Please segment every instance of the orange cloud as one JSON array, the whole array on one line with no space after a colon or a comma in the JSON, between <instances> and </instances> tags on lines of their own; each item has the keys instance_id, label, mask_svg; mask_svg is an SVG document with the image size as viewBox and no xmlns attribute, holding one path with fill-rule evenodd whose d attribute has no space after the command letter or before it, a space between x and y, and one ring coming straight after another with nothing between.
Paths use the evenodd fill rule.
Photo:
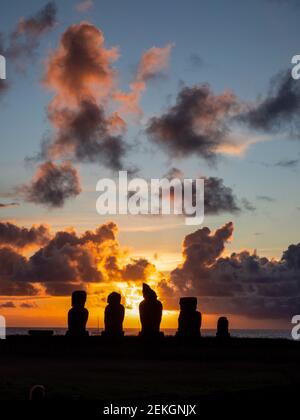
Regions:
<instances>
[{"instance_id":1,"label":"orange cloud","mask_svg":"<svg viewBox=\"0 0 300 420\"><path fill-rule=\"evenodd\" d=\"M143 54L139 63L134 81L130 85L130 92L116 91L113 98L121 104L121 113L132 114L139 116L143 115L140 106L140 102L141 96L146 87L147 82L155 78L164 70L168 67L169 60L172 48L174 47L174 44L168 44L163 48L153 47L148 50Z\"/></svg>"},{"instance_id":2,"label":"orange cloud","mask_svg":"<svg viewBox=\"0 0 300 420\"><path fill-rule=\"evenodd\" d=\"M104 45L104 37L102 32L98 28L91 24L86 22L82 22L71 26L65 32L62 37L58 48L52 52L46 62L46 70L44 80L44 84L50 89L55 91L54 105L71 105L75 106L83 100L91 98L95 99L106 96L115 83L116 74L111 65L120 55L116 47L107 50Z\"/></svg>"}]
</instances>

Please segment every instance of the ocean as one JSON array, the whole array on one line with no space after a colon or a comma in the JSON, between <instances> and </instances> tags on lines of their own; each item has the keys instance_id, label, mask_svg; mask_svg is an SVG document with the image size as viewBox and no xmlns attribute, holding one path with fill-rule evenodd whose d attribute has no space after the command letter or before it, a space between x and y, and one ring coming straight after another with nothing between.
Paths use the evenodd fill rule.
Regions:
<instances>
[{"instance_id":1,"label":"ocean","mask_svg":"<svg viewBox=\"0 0 300 420\"><path fill-rule=\"evenodd\" d=\"M231 329L230 332L232 337L251 338L273 338L292 339L290 330L258 329ZM55 335L65 335L67 329L54 327L42 328L28 327L24 328L16 327L8 327L6 330L6 335L27 335L29 330L40 329L49 330L53 330ZM202 329L201 332L203 337L208 336L215 336L216 331L213 329ZM125 335L138 335L139 329L129 328L125 328ZM100 335L102 330L99 330L95 328L88 329L90 335ZM167 335L175 335L177 329L161 329Z\"/></svg>"}]
</instances>

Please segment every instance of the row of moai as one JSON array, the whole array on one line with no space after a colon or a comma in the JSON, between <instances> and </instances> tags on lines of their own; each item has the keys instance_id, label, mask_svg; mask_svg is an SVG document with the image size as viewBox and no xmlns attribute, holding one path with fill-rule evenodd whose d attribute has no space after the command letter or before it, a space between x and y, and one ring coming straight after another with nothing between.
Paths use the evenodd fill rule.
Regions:
<instances>
[{"instance_id":1,"label":"row of moai","mask_svg":"<svg viewBox=\"0 0 300 420\"><path fill-rule=\"evenodd\" d=\"M140 337L152 339L164 336L160 330L163 308L162 303L158 300L155 291L148 286L147 284L143 283L143 299L139 306L139 310L141 325ZM178 330L175 336L180 339L197 339L201 337L201 331L202 317L201 312L197 311L197 297L182 297L179 302L180 306L180 312L178 320ZM101 335L112 338L119 338L124 335L123 324L125 313L125 309L121 302L121 295L116 292L112 292L108 297L104 315L104 322L105 328ZM89 313L85 306L87 296L85 291L74 291L72 295L72 307L68 314L68 328L67 335L74 337L83 337L88 335L86 328ZM228 339L230 336L228 319L222 316L218 319L216 336L221 339Z\"/></svg>"}]
</instances>

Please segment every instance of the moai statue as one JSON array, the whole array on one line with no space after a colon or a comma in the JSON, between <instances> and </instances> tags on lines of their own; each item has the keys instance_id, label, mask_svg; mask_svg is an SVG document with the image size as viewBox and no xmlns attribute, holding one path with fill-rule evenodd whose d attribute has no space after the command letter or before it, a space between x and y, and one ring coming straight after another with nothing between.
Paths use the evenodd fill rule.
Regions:
<instances>
[{"instance_id":1,"label":"moai statue","mask_svg":"<svg viewBox=\"0 0 300 420\"><path fill-rule=\"evenodd\" d=\"M140 317L142 328L139 336L153 338L163 336L163 333L160 332L160 325L162 317L162 313L163 307L161 302L157 298L155 291L150 288L147 284L143 283L143 294L144 300L140 303L139 307Z\"/></svg>"},{"instance_id":2,"label":"moai statue","mask_svg":"<svg viewBox=\"0 0 300 420\"><path fill-rule=\"evenodd\" d=\"M121 296L119 293L113 292L109 294L107 300L108 304L105 309L104 321L105 325L105 331L103 331L102 335L112 337L119 337L124 335L123 327L123 323L125 311L124 307L121 303Z\"/></svg>"},{"instance_id":3,"label":"moai statue","mask_svg":"<svg viewBox=\"0 0 300 420\"><path fill-rule=\"evenodd\" d=\"M201 333L200 331L202 319L202 315L197 309L197 297L181 297L180 300L180 312L178 320L178 331L176 335L178 338L189 339L196 339L201 337Z\"/></svg>"},{"instance_id":4,"label":"moai statue","mask_svg":"<svg viewBox=\"0 0 300 420\"><path fill-rule=\"evenodd\" d=\"M88 310L84 307L86 301L87 295L85 291L74 291L72 294L72 307L68 313L68 328L67 335L74 337L81 337L88 336L88 331L86 331L86 326L89 314Z\"/></svg>"},{"instance_id":5,"label":"moai statue","mask_svg":"<svg viewBox=\"0 0 300 420\"><path fill-rule=\"evenodd\" d=\"M227 318L228 317L221 316L223 317L219 317L217 324L217 330L216 337L219 338L226 339L230 337L229 328L229 322Z\"/></svg>"}]
</instances>

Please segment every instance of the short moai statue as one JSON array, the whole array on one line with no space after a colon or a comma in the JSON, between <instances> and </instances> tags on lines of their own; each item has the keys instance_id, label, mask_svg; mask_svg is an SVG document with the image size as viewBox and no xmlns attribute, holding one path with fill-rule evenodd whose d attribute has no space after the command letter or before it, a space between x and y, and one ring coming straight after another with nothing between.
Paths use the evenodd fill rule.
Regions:
<instances>
[{"instance_id":1,"label":"short moai statue","mask_svg":"<svg viewBox=\"0 0 300 420\"><path fill-rule=\"evenodd\" d=\"M229 322L227 318L228 317L223 316L218 318L217 327L216 337L219 338L225 339L230 338L229 327Z\"/></svg>"},{"instance_id":2,"label":"short moai statue","mask_svg":"<svg viewBox=\"0 0 300 420\"><path fill-rule=\"evenodd\" d=\"M83 337L88 336L88 331L86 331L86 326L88 318L89 313L85 306L87 295L85 291L78 290L72 293L72 307L68 313L68 328L67 335L74 337Z\"/></svg>"},{"instance_id":3,"label":"short moai statue","mask_svg":"<svg viewBox=\"0 0 300 420\"><path fill-rule=\"evenodd\" d=\"M125 313L125 309L121 302L121 296L118 292L113 292L109 294L107 300L108 304L105 309L104 318L105 329L102 334L103 336L112 337L120 337L124 335L123 326L124 317Z\"/></svg>"},{"instance_id":4,"label":"short moai statue","mask_svg":"<svg viewBox=\"0 0 300 420\"><path fill-rule=\"evenodd\" d=\"M197 309L197 297L181 297L180 300L180 312L178 320L178 330L176 336L183 339L197 339L201 337L201 333L200 330L202 321L202 317L201 313Z\"/></svg>"}]
</instances>

